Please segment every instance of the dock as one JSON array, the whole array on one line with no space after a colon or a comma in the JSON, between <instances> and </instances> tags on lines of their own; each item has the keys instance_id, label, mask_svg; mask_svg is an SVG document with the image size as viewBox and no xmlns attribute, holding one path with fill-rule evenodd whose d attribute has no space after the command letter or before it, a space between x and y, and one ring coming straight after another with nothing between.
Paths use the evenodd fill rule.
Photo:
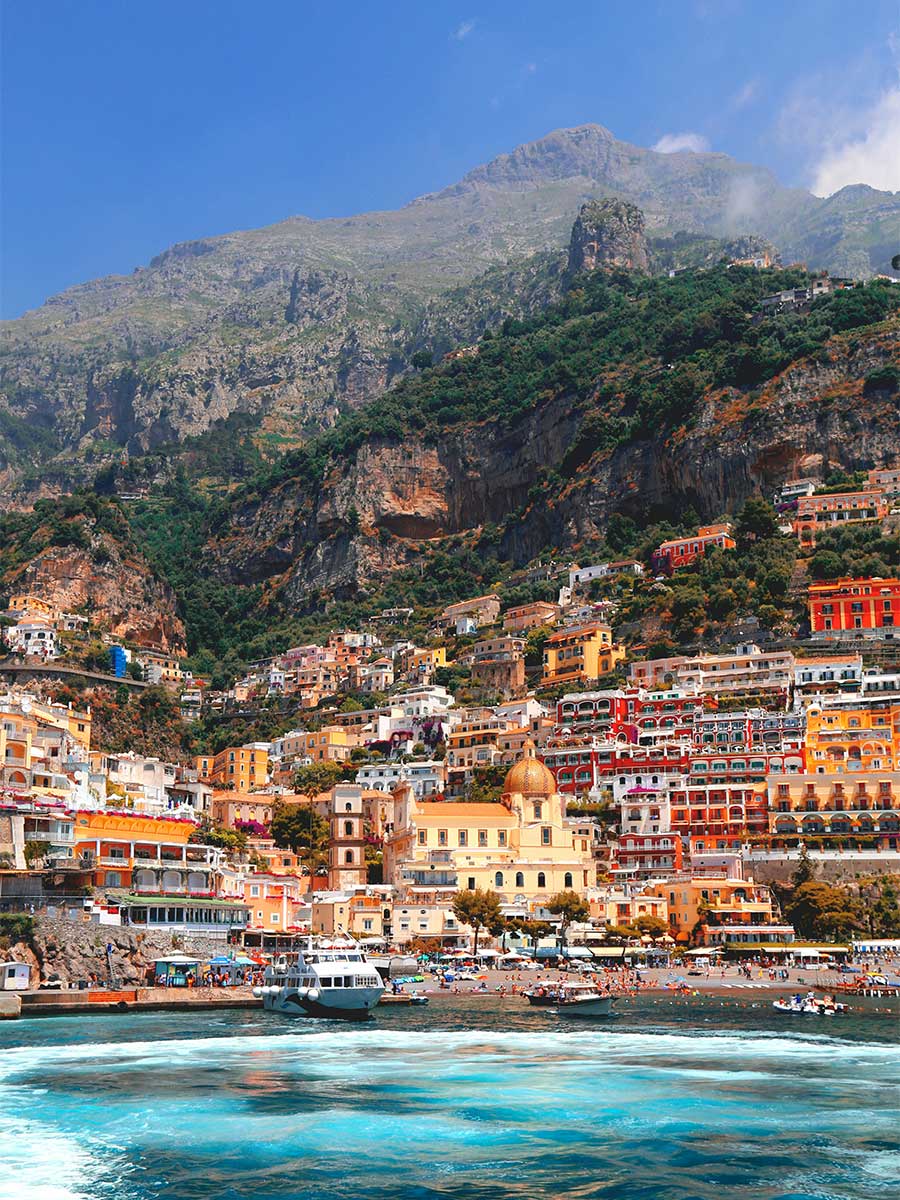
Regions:
<instances>
[{"instance_id":1,"label":"dock","mask_svg":"<svg viewBox=\"0 0 900 1200\"><path fill-rule=\"evenodd\" d=\"M16 994L21 1002L21 1017L34 1017L133 1011L205 1011L215 1009L242 1009L261 1008L261 1001L246 987L222 988L176 988L143 987L137 988L110 989L24 991Z\"/></svg>"},{"instance_id":2,"label":"dock","mask_svg":"<svg viewBox=\"0 0 900 1200\"><path fill-rule=\"evenodd\" d=\"M231 1009L262 1009L262 1000L254 995L249 987L236 986L231 988L175 988L149 987L114 989L95 988L87 990L34 990L0 995L0 1019L15 1019L19 1017L42 1017L87 1014L121 1013L127 1011L164 1011L171 1012ZM402 994L384 994L378 1005L410 1005L413 997Z\"/></svg>"}]
</instances>

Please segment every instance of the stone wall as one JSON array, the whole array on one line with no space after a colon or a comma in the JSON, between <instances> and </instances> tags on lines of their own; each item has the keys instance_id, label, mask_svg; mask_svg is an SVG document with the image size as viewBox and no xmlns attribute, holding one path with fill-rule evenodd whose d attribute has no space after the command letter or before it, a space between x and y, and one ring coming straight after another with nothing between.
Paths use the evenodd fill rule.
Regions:
<instances>
[{"instance_id":1,"label":"stone wall","mask_svg":"<svg viewBox=\"0 0 900 1200\"><path fill-rule=\"evenodd\" d=\"M66 984L88 979L93 972L104 984L110 975L106 946L112 946L111 959L113 976L119 985L133 985L145 982L147 968L155 959L179 950L203 958L210 958L224 952L227 944L224 939L197 933L185 933L166 930L139 930L134 927L102 926L92 922L38 914L35 918L35 934L30 944L19 943L0 953L0 958L28 962L32 968L32 985L56 975Z\"/></svg>"}]
</instances>

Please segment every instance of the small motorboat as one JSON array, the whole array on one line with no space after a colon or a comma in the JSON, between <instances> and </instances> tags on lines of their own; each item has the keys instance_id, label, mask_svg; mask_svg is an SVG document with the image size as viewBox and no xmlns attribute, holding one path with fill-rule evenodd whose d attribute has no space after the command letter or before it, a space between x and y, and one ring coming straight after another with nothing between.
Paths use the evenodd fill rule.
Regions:
<instances>
[{"instance_id":1,"label":"small motorboat","mask_svg":"<svg viewBox=\"0 0 900 1200\"><path fill-rule=\"evenodd\" d=\"M409 1004L416 1006L426 1006L429 1002L429 996L414 993L409 995Z\"/></svg>"},{"instance_id":2,"label":"small motorboat","mask_svg":"<svg viewBox=\"0 0 900 1200\"><path fill-rule=\"evenodd\" d=\"M772 1003L776 1011L794 1014L828 1016L846 1014L850 1009L845 1003L837 1002L830 996L816 997L814 993L810 992L805 997L798 994L787 1000L777 1000Z\"/></svg>"},{"instance_id":3,"label":"small motorboat","mask_svg":"<svg viewBox=\"0 0 900 1200\"><path fill-rule=\"evenodd\" d=\"M560 1014L568 1016L601 1017L610 1016L617 996L598 991L594 983L567 983L548 986L542 986L524 993L529 1003L534 1006L555 1008Z\"/></svg>"}]
</instances>

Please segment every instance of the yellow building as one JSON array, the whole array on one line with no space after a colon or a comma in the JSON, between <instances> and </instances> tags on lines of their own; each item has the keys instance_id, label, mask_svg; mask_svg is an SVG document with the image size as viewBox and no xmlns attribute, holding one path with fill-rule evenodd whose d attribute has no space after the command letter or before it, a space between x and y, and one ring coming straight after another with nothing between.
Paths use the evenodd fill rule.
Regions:
<instances>
[{"instance_id":1,"label":"yellow building","mask_svg":"<svg viewBox=\"0 0 900 1200\"><path fill-rule=\"evenodd\" d=\"M418 889L444 889L448 895L457 890L480 888L497 892L502 903L519 904L543 900L569 888L583 894L596 880L590 832L565 818L564 803L550 770L536 758L534 744L526 742L523 758L508 771L500 804L463 804L417 800L411 788L396 796L394 829L384 845L385 880L412 897Z\"/></svg>"},{"instance_id":2,"label":"yellow building","mask_svg":"<svg viewBox=\"0 0 900 1200\"><path fill-rule=\"evenodd\" d=\"M308 758L314 762L342 762L348 760L352 749L360 740L341 726L327 726L315 732L298 732L291 735L291 757L297 759Z\"/></svg>"},{"instance_id":3,"label":"yellow building","mask_svg":"<svg viewBox=\"0 0 900 1200\"><path fill-rule=\"evenodd\" d=\"M441 646L421 649L415 648L406 651L401 658L401 666L403 674L407 676L411 682L422 683L430 683L436 670L447 665L446 647Z\"/></svg>"},{"instance_id":4,"label":"yellow building","mask_svg":"<svg viewBox=\"0 0 900 1200\"><path fill-rule=\"evenodd\" d=\"M900 709L887 701L882 704L824 707L818 704L811 704L807 710L807 764L812 771L842 772L846 771L893 770L898 764L898 739L900 735Z\"/></svg>"},{"instance_id":5,"label":"yellow building","mask_svg":"<svg viewBox=\"0 0 900 1200\"><path fill-rule=\"evenodd\" d=\"M781 939L776 931L781 930L793 932L789 927L775 926L772 897L767 887L740 879L723 877L678 878L650 884L644 889L648 895L660 897L667 902L670 931L678 943L692 940L720 943L747 941L767 942ZM722 936L708 936L700 931L703 925L721 930ZM734 936L730 939L724 935L731 931Z\"/></svg>"},{"instance_id":6,"label":"yellow building","mask_svg":"<svg viewBox=\"0 0 900 1200\"><path fill-rule=\"evenodd\" d=\"M47 601L33 594L20 594L11 596L8 607L9 612L19 614L26 614L43 617L55 624L59 615L57 608Z\"/></svg>"},{"instance_id":7,"label":"yellow building","mask_svg":"<svg viewBox=\"0 0 900 1200\"><path fill-rule=\"evenodd\" d=\"M850 837L875 838L882 849L900 849L900 771L880 770L843 773L774 774L767 777L769 824L769 834L790 844L799 839L830 837L844 839Z\"/></svg>"},{"instance_id":8,"label":"yellow building","mask_svg":"<svg viewBox=\"0 0 900 1200\"><path fill-rule=\"evenodd\" d=\"M227 790L215 792L210 799L210 816L215 823L233 829L236 824L254 822L267 826L271 823L273 809L271 795Z\"/></svg>"},{"instance_id":9,"label":"yellow building","mask_svg":"<svg viewBox=\"0 0 900 1200\"><path fill-rule=\"evenodd\" d=\"M595 680L613 670L625 657L625 648L613 641L610 625L600 623L593 623L584 626L561 630L547 639L544 646L542 686L550 687L562 684L580 683Z\"/></svg>"},{"instance_id":10,"label":"yellow building","mask_svg":"<svg viewBox=\"0 0 900 1200\"><path fill-rule=\"evenodd\" d=\"M313 898L311 932L327 935L349 933L360 939L383 939L391 924L391 901L376 895L359 894L350 896L344 893L327 893L323 896Z\"/></svg>"},{"instance_id":11,"label":"yellow building","mask_svg":"<svg viewBox=\"0 0 900 1200\"><path fill-rule=\"evenodd\" d=\"M243 746L228 747L214 755L212 771L208 777L211 781L240 792L245 792L264 787L267 783L268 767L268 746L264 743L251 743Z\"/></svg>"}]
</instances>

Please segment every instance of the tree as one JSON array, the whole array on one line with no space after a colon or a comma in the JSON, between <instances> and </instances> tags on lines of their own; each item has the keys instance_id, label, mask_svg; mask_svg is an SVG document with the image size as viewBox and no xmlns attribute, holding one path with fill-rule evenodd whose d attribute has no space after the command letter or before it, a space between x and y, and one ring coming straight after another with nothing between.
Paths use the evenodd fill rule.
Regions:
<instances>
[{"instance_id":1,"label":"tree","mask_svg":"<svg viewBox=\"0 0 900 1200\"><path fill-rule=\"evenodd\" d=\"M785 905L786 916L801 936L831 940L847 936L862 926L857 905L845 888L833 886L810 879L794 888L790 898Z\"/></svg>"},{"instance_id":2,"label":"tree","mask_svg":"<svg viewBox=\"0 0 900 1200\"><path fill-rule=\"evenodd\" d=\"M208 824L201 829L190 835L189 840L241 853L245 852L247 845L247 836L244 831Z\"/></svg>"},{"instance_id":3,"label":"tree","mask_svg":"<svg viewBox=\"0 0 900 1200\"><path fill-rule=\"evenodd\" d=\"M561 916L560 929L560 946L565 947L567 927L574 921L585 921L589 916L590 910L586 901L577 893L571 890L565 890L550 897L545 906L551 913Z\"/></svg>"},{"instance_id":4,"label":"tree","mask_svg":"<svg viewBox=\"0 0 900 1200\"><path fill-rule=\"evenodd\" d=\"M520 919L514 924L530 941L533 949L536 950L537 946L539 940L549 935L552 930L552 926L549 922L532 919Z\"/></svg>"},{"instance_id":5,"label":"tree","mask_svg":"<svg viewBox=\"0 0 900 1200\"><path fill-rule=\"evenodd\" d=\"M29 869L36 863L43 860L44 856L49 852L51 844L49 841L41 840L26 840L23 850L26 864Z\"/></svg>"},{"instance_id":6,"label":"tree","mask_svg":"<svg viewBox=\"0 0 900 1200\"><path fill-rule=\"evenodd\" d=\"M495 892L479 889L459 891L454 895L452 905L454 914L460 922L468 925L474 929L475 937L473 953L477 954L480 930L502 927L503 920L498 897Z\"/></svg>"},{"instance_id":7,"label":"tree","mask_svg":"<svg viewBox=\"0 0 900 1200\"><path fill-rule=\"evenodd\" d=\"M798 864L791 878L792 887L796 889L805 883L809 882L815 878L815 867L810 857L806 846L802 844L798 858Z\"/></svg>"},{"instance_id":8,"label":"tree","mask_svg":"<svg viewBox=\"0 0 900 1200\"><path fill-rule=\"evenodd\" d=\"M654 938L660 937L668 933L668 925L664 920L656 916L650 915L645 915L637 918L634 923L635 928L642 934L647 934Z\"/></svg>"},{"instance_id":9,"label":"tree","mask_svg":"<svg viewBox=\"0 0 900 1200\"><path fill-rule=\"evenodd\" d=\"M290 849L307 861L311 874L315 874L315 869L325 865L327 861L330 834L328 822L318 814L310 804L287 804L282 801L275 804L269 831L277 847Z\"/></svg>"},{"instance_id":10,"label":"tree","mask_svg":"<svg viewBox=\"0 0 900 1200\"><path fill-rule=\"evenodd\" d=\"M324 762L298 768L294 773L293 782L295 790L306 795L317 795L332 788L335 784L345 779L345 770L340 764L331 762Z\"/></svg>"},{"instance_id":11,"label":"tree","mask_svg":"<svg viewBox=\"0 0 900 1200\"><path fill-rule=\"evenodd\" d=\"M737 541L745 546L754 542L774 537L778 531L778 520L773 506L760 497L750 497L745 503L737 517L735 529Z\"/></svg>"},{"instance_id":12,"label":"tree","mask_svg":"<svg viewBox=\"0 0 900 1200\"><path fill-rule=\"evenodd\" d=\"M433 365L433 357L431 352L423 349L413 353L410 360L412 366L417 370L423 370Z\"/></svg>"},{"instance_id":13,"label":"tree","mask_svg":"<svg viewBox=\"0 0 900 1200\"><path fill-rule=\"evenodd\" d=\"M619 943L635 938L638 935L636 929L630 925L614 925L606 928L604 935L606 940Z\"/></svg>"}]
</instances>

